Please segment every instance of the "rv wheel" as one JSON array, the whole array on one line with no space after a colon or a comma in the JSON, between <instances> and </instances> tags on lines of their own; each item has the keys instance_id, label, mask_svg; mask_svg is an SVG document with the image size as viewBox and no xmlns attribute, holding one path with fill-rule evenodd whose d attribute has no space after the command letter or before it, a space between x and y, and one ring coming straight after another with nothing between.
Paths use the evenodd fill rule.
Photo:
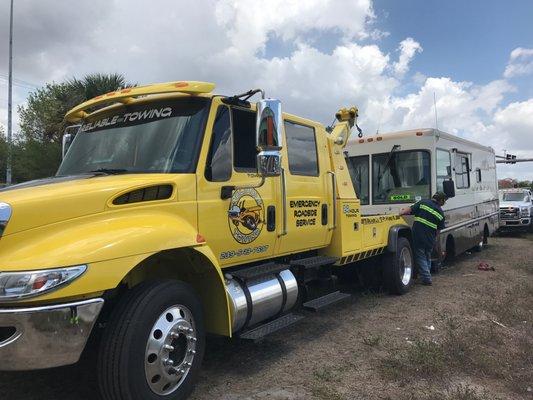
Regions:
<instances>
[{"instance_id":1,"label":"rv wheel","mask_svg":"<svg viewBox=\"0 0 533 400\"><path fill-rule=\"evenodd\" d=\"M191 391L198 374L204 351L205 341L201 303L191 287L183 282L161 280L142 283L134 288L124 296L114 310L103 337L99 353L98 368L98 377L102 398L106 400L181 400L187 398Z\"/></svg>"},{"instance_id":2,"label":"rv wheel","mask_svg":"<svg viewBox=\"0 0 533 400\"><path fill-rule=\"evenodd\" d=\"M385 259L384 271L384 282L389 293L400 295L406 293L409 289L411 284L414 267L413 257L411 247L409 241L404 237L399 237L397 241L396 251L387 255Z\"/></svg>"}]
</instances>

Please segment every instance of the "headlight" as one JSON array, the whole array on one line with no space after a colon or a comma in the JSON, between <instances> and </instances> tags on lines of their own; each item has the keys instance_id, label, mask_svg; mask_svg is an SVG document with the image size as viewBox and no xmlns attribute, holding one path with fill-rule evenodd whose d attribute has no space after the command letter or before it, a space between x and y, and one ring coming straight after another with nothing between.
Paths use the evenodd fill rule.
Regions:
<instances>
[{"instance_id":1,"label":"headlight","mask_svg":"<svg viewBox=\"0 0 533 400\"><path fill-rule=\"evenodd\" d=\"M529 209L526 207L524 207L520 209L521 215L522 216L528 217L529 215Z\"/></svg>"},{"instance_id":2,"label":"headlight","mask_svg":"<svg viewBox=\"0 0 533 400\"><path fill-rule=\"evenodd\" d=\"M48 292L55 290L64 285L71 282L85 272L87 268L86 264L72 267L34 271L16 272L6 272L0 273L0 301L5 300L12 300L36 296Z\"/></svg>"},{"instance_id":3,"label":"headlight","mask_svg":"<svg viewBox=\"0 0 533 400\"><path fill-rule=\"evenodd\" d=\"M6 203L1 203L0 201L0 237L1 237L8 223L12 213L12 210L10 205Z\"/></svg>"}]
</instances>

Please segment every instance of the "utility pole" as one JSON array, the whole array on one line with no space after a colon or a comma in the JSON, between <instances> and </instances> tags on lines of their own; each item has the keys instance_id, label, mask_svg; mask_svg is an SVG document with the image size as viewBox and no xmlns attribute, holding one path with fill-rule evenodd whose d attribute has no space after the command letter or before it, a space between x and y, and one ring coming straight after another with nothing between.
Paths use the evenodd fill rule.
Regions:
<instances>
[{"instance_id":1,"label":"utility pole","mask_svg":"<svg viewBox=\"0 0 533 400\"><path fill-rule=\"evenodd\" d=\"M7 139L7 151L6 174L6 184L9 185L12 183L12 170L11 166L12 160L12 89L13 59L13 0L11 0L10 5L10 25L9 48L9 62L8 85L8 116Z\"/></svg>"}]
</instances>

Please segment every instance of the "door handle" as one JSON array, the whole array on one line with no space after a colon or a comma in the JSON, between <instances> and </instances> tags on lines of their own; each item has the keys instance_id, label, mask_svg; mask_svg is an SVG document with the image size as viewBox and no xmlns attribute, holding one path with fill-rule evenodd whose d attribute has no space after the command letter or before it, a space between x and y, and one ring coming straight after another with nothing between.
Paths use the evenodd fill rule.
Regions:
<instances>
[{"instance_id":1,"label":"door handle","mask_svg":"<svg viewBox=\"0 0 533 400\"><path fill-rule=\"evenodd\" d=\"M267 207L267 231L271 232L275 230L276 225L275 210L275 206L271 205Z\"/></svg>"}]
</instances>

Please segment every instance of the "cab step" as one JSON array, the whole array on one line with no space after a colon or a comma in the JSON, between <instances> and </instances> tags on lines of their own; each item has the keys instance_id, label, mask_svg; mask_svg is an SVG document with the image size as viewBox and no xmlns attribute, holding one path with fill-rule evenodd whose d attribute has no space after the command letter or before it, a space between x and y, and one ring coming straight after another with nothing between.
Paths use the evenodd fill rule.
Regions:
<instances>
[{"instance_id":1,"label":"cab step","mask_svg":"<svg viewBox=\"0 0 533 400\"><path fill-rule=\"evenodd\" d=\"M292 325L304 318L304 316L302 315L290 313L282 316L265 324L259 326L250 330L244 332L237 336L241 339L256 341L261 339L268 335L278 331L282 329Z\"/></svg>"},{"instance_id":2,"label":"cab step","mask_svg":"<svg viewBox=\"0 0 533 400\"><path fill-rule=\"evenodd\" d=\"M327 307L350 299L351 295L347 293L343 293L339 291L335 291L324 296L316 298L305 303L303 303L303 308L315 312Z\"/></svg>"},{"instance_id":3,"label":"cab step","mask_svg":"<svg viewBox=\"0 0 533 400\"><path fill-rule=\"evenodd\" d=\"M239 278L244 281L246 281L266 275L273 274L280 272L289 268L290 266L285 264L281 264L274 262L270 262L250 267L244 269L232 271L228 271L228 273L235 277Z\"/></svg>"},{"instance_id":4,"label":"cab step","mask_svg":"<svg viewBox=\"0 0 533 400\"><path fill-rule=\"evenodd\" d=\"M299 267L303 267L305 269L317 268L323 266L327 265L331 265L338 261L338 258L334 257L326 256L316 256L302 259L293 260L290 262L291 266Z\"/></svg>"}]
</instances>

